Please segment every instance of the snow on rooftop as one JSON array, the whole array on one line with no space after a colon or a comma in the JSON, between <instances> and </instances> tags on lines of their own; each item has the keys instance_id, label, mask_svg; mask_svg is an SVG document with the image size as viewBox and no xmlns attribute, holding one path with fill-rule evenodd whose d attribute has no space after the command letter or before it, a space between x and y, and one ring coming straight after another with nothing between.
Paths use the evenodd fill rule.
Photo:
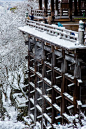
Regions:
<instances>
[{"instance_id":1,"label":"snow on rooftop","mask_svg":"<svg viewBox=\"0 0 86 129\"><path fill-rule=\"evenodd\" d=\"M76 42L72 42L68 40L59 39L58 35L56 38L56 36L52 36L46 33L46 31L40 32L42 31L39 31L32 27L28 26L23 26L25 27L19 27L19 31L20 30L26 33L33 35L42 39L46 41L48 41L55 44L55 45L59 45L59 46L70 50L78 48L81 49L86 49L86 46L79 44L80 45L75 45Z\"/></svg>"}]
</instances>

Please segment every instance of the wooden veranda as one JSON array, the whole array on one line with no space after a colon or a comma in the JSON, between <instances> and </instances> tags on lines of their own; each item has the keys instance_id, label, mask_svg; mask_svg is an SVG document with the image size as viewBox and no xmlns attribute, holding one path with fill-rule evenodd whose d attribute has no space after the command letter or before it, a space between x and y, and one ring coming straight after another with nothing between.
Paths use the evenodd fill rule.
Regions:
<instances>
[{"instance_id":1,"label":"wooden veranda","mask_svg":"<svg viewBox=\"0 0 86 129\"><path fill-rule=\"evenodd\" d=\"M75 0L39 0L39 9L36 10L32 9L32 13L33 12L35 17L40 20L41 19L42 21L43 17L46 17L51 16L53 22L54 21L74 21L82 19L82 20L86 20L86 1L84 0L77 0L79 1Z\"/></svg>"}]
</instances>

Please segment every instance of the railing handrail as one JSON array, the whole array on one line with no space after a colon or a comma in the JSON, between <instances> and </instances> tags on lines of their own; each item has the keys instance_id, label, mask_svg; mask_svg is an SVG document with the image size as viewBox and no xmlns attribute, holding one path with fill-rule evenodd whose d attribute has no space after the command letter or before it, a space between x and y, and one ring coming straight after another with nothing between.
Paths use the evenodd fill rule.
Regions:
<instances>
[{"instance_id":1,"label":"railing handrail","mask_svg":"<svg viewBox=\"0 0 86 129\"><path fill-rule=\"evenodd\" d=\"M58 35L61 37L59 38L63 38L71 41L77 41L78 40L78 32L70 30L65 29L62 27L57 27L53 25L50 25L46 24L33 21L29 20L28 20L27 24L30 26L34 27L39 30L44 31L45 31L49 34L56 35L56 36ZM77 36L75 35L76 36L70 34L75 32L77 35Z\"/></svg>"},{"instance_id":2,"label":"railing handrail","mask_svg":"<svg viewBox=\"0 0 86 129\"><path fill-rule=\"evenodd\" d=\"M55 29L63 30L64 31L73 33L78 34L78 32L71 30L66 29L62 27L59 28L59 27L55 25L51 25L43 23L41 23L36 21L28 20L27 18L27 22L29 22L41 25L49 28L49 27Z\"/></svg>"}]
</instances>

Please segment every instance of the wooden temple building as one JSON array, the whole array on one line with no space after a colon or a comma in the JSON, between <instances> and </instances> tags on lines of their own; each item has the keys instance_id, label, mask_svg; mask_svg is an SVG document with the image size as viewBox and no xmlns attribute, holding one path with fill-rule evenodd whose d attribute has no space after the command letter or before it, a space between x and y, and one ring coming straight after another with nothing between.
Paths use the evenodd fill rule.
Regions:
<instances>
[{"instance_id":1,"label":"wooden temple building","mask_svg":"<svg viewBox=\"0 0 86 129\"><path fill-rule=\"evenodd\" d=\"M34 16L40 20L41 19L44 17L46 17L51 16L52 18L52 20L57 21L73 21L83 19L85 20L86 16L85 18L86 14L86 1L84 0L39 0L39 9L35 10L34 9L30 10L34 13Z\"/></svg>"},{"instance_id":2,"label":"wooden temple building","mask_svg":"<svg viewBox=\"0 0 86 129\"><path fill-rule=\"evenodd\" d=\"M72 121L70 118L70 116L80 112L80 111L84 112L85 115L86 113L86 51L85 34L83 30L83 28L79 28L79 32L77 32L52 25L42 23L34 21L28 20L27 25L23 27L19 27L19 29L23 34L24 35L28 34L28 40L24 42L26 43L24 44L28 45L28 53L26 57L28 61L28 85L29 83L28 89L29 93L28 94L29 103L28 104L28 114L29 116L32 120L32 126L36 124L37 120L40 124L42 129L46 129L49 127L53 129L54 124L58 124L60 122L61 124L66 123L71 123ZM53 4L53 0L51 0L52 2ZM74 33L74 35L71 34Z\"/></svg>"}]
</instances>

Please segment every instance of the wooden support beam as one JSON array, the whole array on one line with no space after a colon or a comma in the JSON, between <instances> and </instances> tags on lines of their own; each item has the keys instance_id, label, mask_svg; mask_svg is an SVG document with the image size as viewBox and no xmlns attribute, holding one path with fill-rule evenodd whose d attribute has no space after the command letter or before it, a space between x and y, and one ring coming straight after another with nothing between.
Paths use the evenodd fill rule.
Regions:
<instances>
[{"instance_id":1,"label":"wooden support beam","mask_svg":"<svg viewBox=\"0 0 86 129\"><path fill-rule=\"evenodd\" d=\"M51 76L52 80L51 79L52 83L52 103L53 104L55 103L56 103L56 98L55 100L56 96L56 93L53 86L55 83L55 74L54 70L55 64L55 54L54 49L55 51L54 46L52 46L52 76L51 74L52 78ZM53 105L52 105L52 124L54 124L55 120L56 112L53 106ZM52 126L52 128L53 128L53 127Z\"/></svg>"},{"instance_id":2,"label":"wooden support beam","mask_svg":"<svg viewBox=\"0 0 86 129\"><path fill-rule=\"evenodd\" d=\"M74 16L77 16L77 0L74 0Z\"/></svg>"},{"instance_id":3,"label":"wooden support beam","mask_svg":"<svg viewBox=\"0 0 86 129\"><path fill-rule=\"evenodd\" d=\"M54 19L54 0L51 0L51 12L52 22Z\"/></svg>"},{"instance_id":4,"label":"wooden support beam","mask_svg":"<svg viewBox=\"0 0 86 129\"><path fill-rule=\"evenodd\" d=\"M69 16L71 22L72 20L72 0L69 0Z\"/></svg>"},{"instance_id":5,"label":"wooden support beam","mask_svg":"<svg viewBox=\"0 0 86 129\"><path fill-rule=\"evenodd\" d=\"M75 54L75 63L74 76L74 81L75 85L73 95L73 99L74 109L74 113L78 112L77 111L77 100L80 100L80 86L78 86L77 79L80 78L81 78L81 71L80 62L78 61L78 57L76 51Z\"/></svg>"},{"instance_id":6,"label":"wooden support beam","mask_svg":"<svg viewBox=\"0 0 86 129\"><path fill-rule=\"evenodd\" d=\"M81 16L81 0L78 0L78 5L79 3L78 8L79 6L79 12Z\"/></svg>"},{"instance_id":7,"label":"wooden support beam","mask_svg":"<svg viewBox=\"0 0 86 129\"><path fill-rule=\"evenodd\" d=\"M56 9L58 12L58 0L56 0Z\"/></svg>"},{"instance_id":8,"label":"wooden support beam","mask_svg":"<svg viewBox=\"0 0 86 129\"><path fill-rule=\"evenodd\" d=\"M39 0L39 10L42 10L42 0Z\"/></svg>"},{"instance_id":9,"label":"wooden support beam","mask_svg":"<svg viewBox=\"0 0 86 129\"><path fill-rule=\"evenodd\" d=\"M46 18L47 14L47 8L48 0L44 0L44 15Z\"/></svg>"},{"instance_id":10,"label":"wooden support beam","mask_svg":"<svg viewBox=\"0 0 86 129\"><path fill-rule=\"evenodd\" d=\"M65 59L65 50L62 50L62 55L63 59L61 65L62 77L61 90L62 101L61 102L61 116L65 111L65 103L66 103L63 93L65 92L66 88L64 87L67 87L67 83L65 81L65 75L64 75L67 70L67 61ZM64 122L62 118L62 124Z\"/></svg>"}]
</instances>

